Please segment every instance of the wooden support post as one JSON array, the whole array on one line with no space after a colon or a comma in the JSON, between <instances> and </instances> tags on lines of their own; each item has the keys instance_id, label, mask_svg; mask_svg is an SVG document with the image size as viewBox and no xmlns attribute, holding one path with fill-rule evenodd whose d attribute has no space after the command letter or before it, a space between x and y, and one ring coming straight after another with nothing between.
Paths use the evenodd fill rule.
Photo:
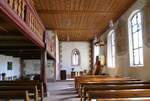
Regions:
<instances>
[{"instance_id":1,"label":"wooden support post","mask_svg":"<svg viewBox=\"0 0 150 101\"><path fill-rule=\"evenodd\" d=\"M89 62L91 63L90 68L90 74L92 74L93 67L94 65L94 60L93 62L94 58L94 50L93 52L94 48L92 40L90 43L90 58L91 58Z\"/></svg>"},{"instance_id":2,"label":"wooden support post","mask_svg":"<svg viewBox=\"0 0 150 101\"><path fill-rule=\"evenodd\" d=\"M44 38L44 47L45 48L41 49L41 81L43 81L44 89L45 92L47 92L47 49L46 38L46 34L47 34L45 31L43 38L44 36L43 40Z\"/></svg>"},{"instance_id":3,"label":"wooden support post","mask_svg":"<svg viewBox=\"0 0 150 101\"><path fill-rule=\"evenodd\" d=\"M23 59L21 57L20 62L20 77L22 80L24 75L22 74L24 74L24 70L25 66Z\"/></svg>"},{"instance_id":4,"label":"wooden support post","mask_svg":"<svg viewBox=\"0 0 150 101\"><path fill-rule=\"evenodd\" d=\"M41 81L43 82L44 86L44 91L47 92L47 54L46 49L42 49L41 52Z\"/></svg>"}]
</instances>

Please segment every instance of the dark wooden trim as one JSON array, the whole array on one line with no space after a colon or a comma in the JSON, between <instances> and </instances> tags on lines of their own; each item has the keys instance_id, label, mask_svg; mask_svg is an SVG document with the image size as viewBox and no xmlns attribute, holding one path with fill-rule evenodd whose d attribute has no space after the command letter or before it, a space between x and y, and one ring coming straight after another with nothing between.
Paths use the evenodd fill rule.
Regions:
<instances>
[{"instance_id":1,"label":"dark wooden trim","mask_svg":"<svg viewBox=\"0 0 150 101\"><path fill-rule=\"evenodd\" d=\"M0 12L7 21L9 21L9 22L14 24L18 29L19 30L29 39L33 42L38 46L42 48L44 47L44 45L43 40L39 40L41 39L33 32L32 31L20 17L17 16L19 15L16 15L14 11L10 10L12 9L10 8L6 5L5 0L1 0L0 3Z\"/></svg>"},{"instance_id":2,"label":"dark wooden trim","mask_svg":"<svg viewBox=\"0 0 150 101\"><path fill-rule=\"evenodd\" d=\"M36 19L39 21L41 28L42 26L42 29L46 30L42 22L40 21L42 21L39 16L35 8L31 6L33 5L29 4L32 2L28 2L31 0L25 0L27 4L31 10L34 15L35 17L36 15Z\"/></svg>"},{"instance_id":3,"label":"dark wooden trim","mask_svg":"<svg viewBox=\"0 0 150 101\"><path fill-rule=\"evenodd\" d=\"M21 57L20 62L20 77L23 78L23 73L25 65L23 59Z\"/></svg>"},{"instance_id":4,"label":"dark wooden trim","mask_svg":"<svg viewBox=\"0 0 150 101\"><path fill-rule=\"evenodd\" d=\"M44 87L46 93L47 91L47 54L46 49L42 49L41 52L41 74L40 72L41 76L41 80L44 84L44 85L45 89Z\"/></svg>"},{"instance_id":5,"label":"dark wooden trim","mask_svg":"<svg viewBox=\"0 0 150 101\"><path fill-rule=\"evenodd\" d=\"M9 46L1 46L0 49L1 47L0 51L1 49L14 50L19 50L32 49L39 49L39 47L35 46L26 46L20 45L22 46L14 46L16 47L11 46L7 47Z\"/></svg>"},{"instance_id":6,"label":"dark wooden trim","mask_svg":"<svg viewBox=\"0 0 150 101\"><path fill-rule=\"evenodd\" d=\"M41 79L42 83L43 81L44 87L45 92L47 92L47 88L48 90L47 85L47 72L46 74L47 70L47 39L46 34L47 36L46 32L46 30L43 35L44 48L42 49L41 50L41 73L40 71Z\"/></svg>"}]
</instances>

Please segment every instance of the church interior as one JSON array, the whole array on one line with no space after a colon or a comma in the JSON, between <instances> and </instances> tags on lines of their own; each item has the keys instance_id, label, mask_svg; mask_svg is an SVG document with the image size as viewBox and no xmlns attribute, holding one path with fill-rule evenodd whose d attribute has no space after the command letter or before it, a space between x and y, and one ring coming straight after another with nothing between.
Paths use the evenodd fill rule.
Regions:
<instances>
[{"instance_id":1,"label":"church interior","mask_svg":"<svg viewBox=\"0 0 150 101\"><path fill-rule=\"evenodd\" d=\"M150 0L0 0L0 101L150 101L150 61L149 63L150 55Z\"/></svg>"}]
</instances>

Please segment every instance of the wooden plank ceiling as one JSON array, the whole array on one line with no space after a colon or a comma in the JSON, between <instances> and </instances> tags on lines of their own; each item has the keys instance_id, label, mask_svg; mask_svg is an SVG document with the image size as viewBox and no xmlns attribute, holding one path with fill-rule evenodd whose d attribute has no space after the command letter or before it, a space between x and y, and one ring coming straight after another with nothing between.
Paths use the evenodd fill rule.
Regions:
<instances>
[{"instance_id":1,"label":"wooden plank ceiling","mask_svg":"<svg viewBox=\"0 0 150 101\"><path fill-rule=\"evenodd\" d=\"M110 20L115 21L120 17L120 15L126 11L136 0L33 0L34 2L34 4L37 10L47 29L49 29L53 30L58 34L59 40L64 41L70 40L71 41L88 41L93 39L95 35L100 34L102 34L108 27Z\"/></svg>"}]
</instances>

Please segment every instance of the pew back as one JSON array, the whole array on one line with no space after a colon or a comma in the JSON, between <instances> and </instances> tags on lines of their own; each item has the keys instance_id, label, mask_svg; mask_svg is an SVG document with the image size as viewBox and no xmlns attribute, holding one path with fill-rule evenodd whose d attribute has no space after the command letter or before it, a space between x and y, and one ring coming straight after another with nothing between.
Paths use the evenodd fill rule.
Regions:
<instances>
[{"instance_id":1,"label":"pew back","mask_svg":"<svg viewBox=\"0 0 150 101\"><path fill-rule=\"evenodd\" d=\"M129 90L110 90L96 91L90 91L86 92L88 93L88 101L91 101L91 99L95 98L93 99L106 98L127 98L142 97L150 97L150 89L131 89Z\"/></svg>"},{"instance_id":2,"label":"pew back","mask_svg":"<svg viewBox=\"0 0 150 101\"><path fill-rule=\"evenodd\" d=\"M30 97L29 96L28 91L0 91L0 99L24 99L24 101L30 101Z\"/></svg>"},{"instance_id":3,"label":"pew back","mask_svg":"<svg viewBox=\"0 0 150 101\"><path fill-rule=\"evenodd\" d=\"M38 101L38 93L37 86L8 86L4 85L6 86L0 86L0 91L28 91L29 96L34 98L34 101Z\"/></svg>"},{"instance_id":4,"label":"pew back","mask_svg":"<svg viewBox=\"0 0 150 101\"><path fill-rule=\"evenodd\" d=\"M150 89L150 84L127 84L123 85L105 85L93 86L95 85L91 86L88 86L84 87L83 91L81 93L81 101L83 97L84 101L86 100L86 96L87 92L91 91L95 91L110 90L118 90L133 89Z\"/></svg>"},{"instance_id":5,"label":"pew back","mask_svg":"<svg viewBox=\"0 0 150 101\"><path fill-rule=\"evenodd\" d=\"M0 81L0 86L5 86L3 85L8 86L37 86L38 92L41 98L42 101L44 98L44 94L43 83L37 80L13 80L11 81Z\"/></svg>"}]
</instances>

